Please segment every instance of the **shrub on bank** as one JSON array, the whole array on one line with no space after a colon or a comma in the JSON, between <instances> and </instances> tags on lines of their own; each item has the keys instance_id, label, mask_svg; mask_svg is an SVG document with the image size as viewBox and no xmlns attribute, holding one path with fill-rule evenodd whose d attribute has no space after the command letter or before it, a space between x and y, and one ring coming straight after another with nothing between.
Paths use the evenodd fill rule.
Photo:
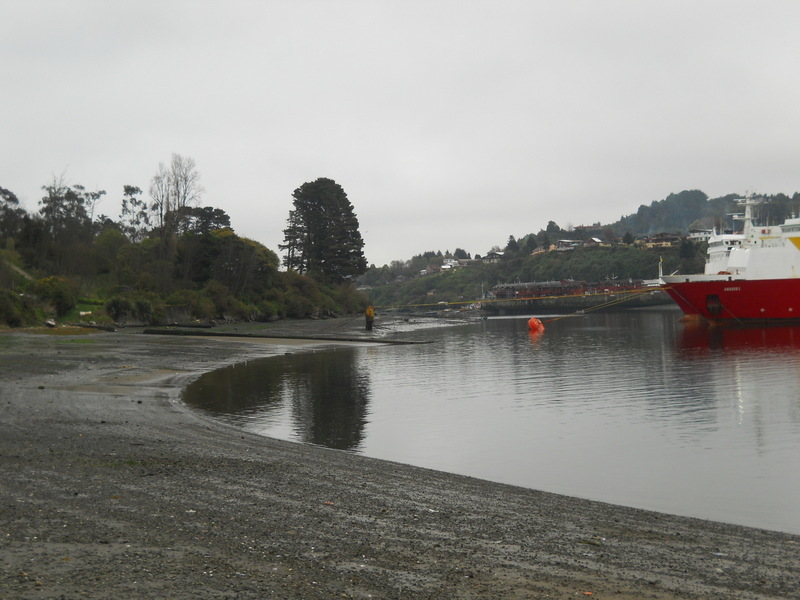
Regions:
<instances>
[{"instance_id":1,"label":"shrub on bank","mask_svg":"<svg viewBox=\"0 0 800 600\"><path fill-rule=\"evenodd\" d=\"M124 322L131 314L133 310L133 306L130 301L125 298L116 297L111 299L106 303L105 308L106 312L114 322Z\"/></svg>"},{"instance_id":2,"label":"shrub on bank","mask_svg":"<svg viewBox=\"0 0 800 600\"><path fill-rule=\"evenodd\" d=\"M0 326L15 327L19 327L33 325L40 325L45 319L44 313L40 305L33 297L26 295L22 295L11 290L0 290Z\"/></svg>"},{"instance_id":3,"label":"shrub on bank","mask_svg":"<svg viewBox=\"0 0 800 600\"><path fill-rule=\"evenodd\" d=\"M18 327L23 325L23 318L18 308L17 303L13 293L9 291L2 291L0 294L0 325L3 325L11 327Z\"/></svg>"},{"instance_id":4,"label":"shrub on bank","mask_svg":"<svg viewBox=\"0 0 800 600\"><path fill-rule=\"evenodd\" d=\"M77 296L74 284L65 278L52 276L37 280L32 284L31 291L41 299L50 303L53 307L57 316L62 317L75 307Z\"/></svg>"}]
</instances>

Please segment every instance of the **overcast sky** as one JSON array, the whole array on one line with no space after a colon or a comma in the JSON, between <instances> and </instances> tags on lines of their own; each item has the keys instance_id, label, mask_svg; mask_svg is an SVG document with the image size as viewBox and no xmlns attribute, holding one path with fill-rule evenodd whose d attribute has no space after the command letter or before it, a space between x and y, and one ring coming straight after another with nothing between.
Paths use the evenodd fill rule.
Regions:
<instances>
[{"instance_id":1,"label":"overcast sky","mask_svg":"<svg viewBox=\"0 0 800 600\"><path fill-rule=\"evenodd\" d=\"M16 193L27 210L35 212L44 186L63 174L65 183L108 192L98 211L117 219L124 184L148 190L153 174L175 153L195 159L205 191L202 204L225 209L237 234L257 240L277 252L296 187L320 177L332 178L344 188L358 215L368 261L380 265L430 250L463 250L478 255L555 221L562 227L614 221L674 192L698 188L712 197L749 191L768 194L800 192L800 2L793 0L551 0L308 0L216 1L0 0L0 185Z\"/></svg>"}]
</instances>

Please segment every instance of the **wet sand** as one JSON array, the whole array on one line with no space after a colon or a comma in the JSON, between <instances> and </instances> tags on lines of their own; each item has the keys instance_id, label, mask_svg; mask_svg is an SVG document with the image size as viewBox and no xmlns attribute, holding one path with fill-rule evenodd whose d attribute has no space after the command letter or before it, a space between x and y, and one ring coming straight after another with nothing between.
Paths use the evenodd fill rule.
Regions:
<instances>
[{"instance_id":1,"label":"wet sand","mask_svg":"<svg viewBox=\"0 0 800 600\"><path fill-rule=\"evenodd\" d=\"M257 333L324 339L184 337L127 332L54 335L26 332L0 332L0 597L12 599L199 598L257 599L342 598L454 599L469 598L800 598L800 537L587 501L361 457L344 452L259 437L195 414L180 403L180 390L202 372L241 361L339 343L342 338L365 339L360 319L337 319L326 322L284 323L258 329ZM424 342L424 330L408 334L385 323L383 332Z\"/></svg>"}]
</instances>

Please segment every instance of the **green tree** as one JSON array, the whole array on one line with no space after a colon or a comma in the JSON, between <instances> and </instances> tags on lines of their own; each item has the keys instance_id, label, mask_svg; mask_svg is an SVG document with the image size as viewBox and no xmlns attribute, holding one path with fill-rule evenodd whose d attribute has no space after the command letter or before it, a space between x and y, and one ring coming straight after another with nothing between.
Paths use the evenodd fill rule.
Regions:
<instances>
[{"instance_id":1,"label":"green tree","mask_svg":"<svg viewBox=\"0 0 800 600\"><path fill-rule=\"evenodd\" d=\"M183 213L182 218L185 232L204 235L213 231L231 227L230 217L224 210L209 206L204 207L188 207L182 210Z\"/></svg>"},{"instance_id":2,"label":"green tree","mask_svg":"<svg viewBox=\"0 0 800 600\"><path fill-rule=\"evenodd\" d=\"M92 247L94 256L96 274L114 273L118 265L118 258L121 248L129 244L128 240L123 233L116 229L108 227L97 234L93 241Z\"/></svg>"},{"instance_id":3,"label":"green tree","mask_svg":"<svg viewBox=\"0 0 800 600\"><path fill-rule=\"evenodd\" d=\"M4 188L0 187L0 201L2 201L3 205L11 205L16 206L19 204L19 200L13 192Z\"/></svg>"},{"instance_id":4,"label":"green tree","mask_svg":"<svg viewBox=\"0 0 800 600\"><path fill-rule=\"evenodd\" d=\"M214 234L227 232L237 239L230 227L230 218L224 210L210 207L189 207L182 209L184 213L184 233L178 238L175 259L175 273L185 281L190 280L203 285L210 277L212 265L219 257L222 251L219 242L223 237Z\"/></svg>"},{"instance_id":5,"label":"green tree","mask_svg":"<svg viewBox=\"0 0 800 600\"><path fill-rule=\"evenodd\" d=\"M252 298L265 292L273 282L279 264L277 255L258 242L237 236L229 227L213 231L209 237L214 241L213 245L214 255L210 262L209 269L211 277L225 285L235 296Z\"/></svg>"},{"instance_id":6,"label":"green tree","mask_svg":"<svg viewBox=\"0 0 800 600\"><path fill-rule=\"evenodd\" d=\"M543 230L537 234L537 238L540 247L544 248L545 250L549 249L551 243L549 234Z\"/></svg>"},{"instance_id":7,"label":"green tree","mask_svg":"<svg viewBox=\"0 0 800 600\"><path fill-rule=\"evenodd\" d=\"M25 214L25 211L19 207L19 201L15 194L9 190L0 187L0 250L6 247L11 243L19 236Z\"/></svg>"},{"instance_id":8,"label":"green tree","mask_svg":"<svg viewBox=\"0 0 800 600\"><path fill-rule=\"evenodd\" d=\"M82 196L75 190L64 184L63 178L54 178L50 185L41 187L46 193L39 202L40 208L39 212L45 222L48 233L57 241L61 238L74 235L82 229L87 228L90 222L89 216Z\"/></svg>"},{"instance_id":9,"label":"green tree","mask_svg":"<svg viewBox=\"0 0 800 600\"><path fill-rule=\"evenodd\" d=\"M76 301L75 286L67 280L60 277L50 276L35 281L32 285L32 291L42 299L50 302L53 306L56 312L57 316L61 317L65 315L75 306Z\"/></svg>"},{"instance_id":10,"label":"green tree","mask_svg":"<svg viewBox=\"0 0 800 600\"><path fill-rule=\"evenodd\" d=\"M505 250L506 253L510 255L516 255L519 251L520 247L517 241L513 235L510 235Z\"/></svg>"},{"instance_id":11,"label":"green tree","mask_svg":"<svg viewBox=\"0 0 800 600\"><path fill-rule=\"evenodd\" d=\"M88 255L93 234L92 217L94 206L105 193L104 191L87 192L83 186L77 185L71 187L64 184L63 179L54 177L52 183L42 188L47 194L39 201L39 211L47 238L40 248L45 251L39 255L41 261L50 264L42 265L59 273L69 274L86 273L86 269L91 263Z\"/></svg>"},{"instance_id":12,"label":"green tree","mask_svg":"<svg viewBox=\"0 0 800 600\"><path fill-rule=\"evenodd\" d=\"M524 237L523 241L520 245L520 250L525 254L531 254L537 248L538 244L535 235L529 234Z\"/></svg>"},{"instance_id":13,"label":"green tree","mask_svg":"<svg viewBox=\"0 0 800 600\"><path fill-rule=\"evenodd\" d=\"M137 243L144 239L151 224L150 219L149 208L146 201L140 198L142 190L135 186L125 185L123 189L123 195L120 218L120 226L123 233L133 242Z\"/></svg>"},{"instance_id":14,"label":"green tree","mask_svg":"<svg viewBox=\"0 0 800 600\"><path fill-rule=\"evenodd\" d=\"M332 179L320 178L312 182L305 183L293 192L293 209L289 215L287 227L284 231L285 241L279 248L285 251L284 264L288 268L326 282L336 283L365 272L367 264L363 252L363 241L360 234L358 220L343 188Z\"/></svg>"}]
</instances>

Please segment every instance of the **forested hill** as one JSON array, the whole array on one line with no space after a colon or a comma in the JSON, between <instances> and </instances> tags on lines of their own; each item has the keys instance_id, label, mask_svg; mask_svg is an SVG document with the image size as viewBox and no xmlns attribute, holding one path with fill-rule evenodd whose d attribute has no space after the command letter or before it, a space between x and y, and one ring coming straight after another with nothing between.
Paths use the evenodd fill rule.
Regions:
<instances>
[{"instance_id":1,"label":"forested hill","mask_svg":"<svg viewBox=\"0 0 800 600\"><path fill-rule=\"evenodd\" d=\"M725 222L726 214L730 212L734 205L735 194L710 200L701 190L688 190L675 194L671 194L665 199L653 202L649 205L641 205L637 212L623 217L611 227L621 235L629 231L633 236L650 235L661 232L684 233L691 228L706 228L719 227Z\"/></svg>"},{"instance_id":2,"label":"forested hill","mask_svg":"<svg viewBox=\"0 0 800 600\"><path fill-rule=\"evenodd\" d=\"M623 217L610 227L620 236L628 232L635 236L666 232L684 234L691 228L706 229L716 228L723 229L732 226L729 213L738 212L735 199L743 197L737 193L711 199L700 190L690 190L671 194L662 200L652 202L649 206L641 205L636 213ZM765 202L760 215L765 221L780 222L794 212L796 213L800 204L800 193L795 192L792 197L782 194L764 197Z\"/></svg>"},{"instance_id":3,"label":"forested hill","mask_svg":"<svg viewBox=\"0 0 800 600\"><path fill-rule=\"evenodd\" d=\"M373 303L380 308L399 307L415 310L441 309L440 303L456 306L477 302L496 285L513 282L553 281L568 280L599 282L657 279L661 262L665 273L680 272L689 273L702 271L705 257L705 245L684 240L679 246L653 249L636 246L583 247L568 251L537 252L533 254L508 252L496 261L472 260L461 261L458 267L417 271L402 267L398 263L378 269L370 269L361 280L368 288L367 292Z\"/></svg>"}]
</instances>

